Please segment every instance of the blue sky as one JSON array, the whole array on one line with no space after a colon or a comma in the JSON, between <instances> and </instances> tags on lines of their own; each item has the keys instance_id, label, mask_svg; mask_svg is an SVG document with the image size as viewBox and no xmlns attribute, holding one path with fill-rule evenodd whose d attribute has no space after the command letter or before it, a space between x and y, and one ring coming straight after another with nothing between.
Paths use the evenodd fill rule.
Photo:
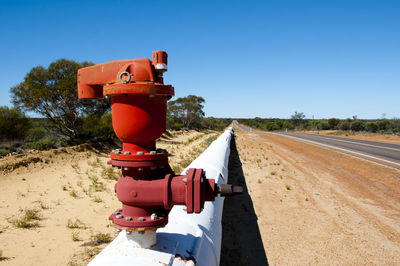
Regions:
<instances>
[{"instance_id":1,"label":"blue sky","mask_svg":"<svg viewBox=\"0 0 400 266\"><path fill-rule=\"evenodd\" d=\"M350 1L283 1L192 1L186 0L154 1L148 0L132 1L9 1L0 0L0 105L11 105L9 91L11 87L21 82L28 71L38 65L48 66L52 61L62 58L99 63L120 59L151 57L152 50L166 50L169 55L169 70L165 76L165 82L174 85L176 97L194 94L206 98L205 110L206 116L223 117L272 117L289 118L295 111L304 112L308 118L346 118L357 114L359 118L380 118L384 112L388 118L400 117L400 1Z\"/></svg>"}]
</instances>

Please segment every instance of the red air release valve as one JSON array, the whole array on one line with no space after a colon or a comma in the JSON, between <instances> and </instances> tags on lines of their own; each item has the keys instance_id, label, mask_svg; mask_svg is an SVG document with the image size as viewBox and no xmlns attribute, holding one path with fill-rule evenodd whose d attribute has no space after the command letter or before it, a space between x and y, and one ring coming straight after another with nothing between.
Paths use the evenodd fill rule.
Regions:
<instances>
[{"instance_id":1,"label":"red air release valve","mask_svg":"<svg viewBox=\"0 0 400 266\"><path fill-rule=\"evenodd\" d=\"M115 167L122 167L122 175L114 186L118 198L122 203L122 208L114 212L109 218L118 228L134 231L153 230L159 227L163 227L168 221L168 213L174 205L186 205L188 213L200 213L206 201L213 201L217 193L225 194L226 189L217 188L213 179L206 179L202 169L190 169L186 175L175 175L168 163L168 153L164 150L156 149L156 140L166 131L166 120L167 100L174 96L174 88L170 85L163 85L163 74L167 69L167 53L163 51L154 51L152 61L146 58L142 59L118 60L83 68L78 70L78 98L83 99L102 99L104 95L111 97L112 117L113 128L118 137L123 143L122 150L114 150L111 154L111 159L108 163Z\"/></svg>"}]
</instances>

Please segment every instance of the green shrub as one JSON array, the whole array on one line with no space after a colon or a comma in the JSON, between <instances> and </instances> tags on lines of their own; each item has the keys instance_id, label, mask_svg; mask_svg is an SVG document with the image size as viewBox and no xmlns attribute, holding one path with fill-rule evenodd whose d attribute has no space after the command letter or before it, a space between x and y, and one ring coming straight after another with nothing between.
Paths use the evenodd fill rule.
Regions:
<instances>
[{"instance_id":1,"label":"green shrub","mask_svg":"<svg viewBox=\"0 0 400 266\"><path fill-rule=\"evenodd\" d=\"M45 128L41 127L32 127L27 133L27 139L30 141L38 141L44 138L45 137L47 132Z\"/></svg>"},{"instance_id":2,"label":"green shrub","mask_svg":"<svg viewBox=\"0 0 400 266\"><path fill-rule=\"evenodd\" d=\"M80 138L84 140L96 138L104 140L111 140L116 138L113 128L112 123L112 118L111 113L107 113L102 116L99 116L94 114L88 115L80 120L79 130L81 133Z\"/></svg>"},{"instance_id":3,"label":"green shrub","mask_svg":"<svg viewBox=\"0 0 400 266\"><path fill-rule=\"evenodd\" d=\"M349 130L350 128L350 122L349 122L345 120L346 121L341 121L338 126L339 129L342 130Z\"/></svg>"},{"instance_id":4,"label":"green shrub","mask_svg":"<svg viewBox=\"0 0 400 266\"><path fill-rule=\"evenodd\" d=\"M183 124L181 123L174 123L172 127L172 130L181 130L183 126Z\"/></svg>"},{"instance_id":5,"label":"green shrub","mask_svg":"<svg viewBox=\"0 0 400 266\"><path fill-rule=\"evenodd\" d=\"M379 130L384 131L391 129L391 122L389 120L385 119L377 121L377 124L379 128Z\"/></svg>"},{"instance_id":6,"label":"green shrub","mask_svg":"<svg viewBox=\"0 0 400 266\"><path fill-rule=\"evenodd\" d=\"M362 131L364 129L364 125L362 121L358 120L354 120L352 123L351 121L350 128L352 131Z\"/></svg>"},{"instance_id":7,"label":"green shrub","mask_svg":"<svg viewBox=\"0 0 400 266\"><path fill-rule=\"evenodd\" d=\"M373 132L374 133L378 131L379 127L377 123L375 122L367 122L365 125L365 130L369 132Z\"/></svg>"},{"instance_id":8,"label":"green shrub","mask_svg":"<svg viewBox=\"0 0 400 266\"><path fill-rule=\"evenodd\" d=\"M318 129L323 130L329 130L331 128L328 122L326 121L320 121L320 123L318 125Z\"/></svg>"},{"instance_id":9,"label":"green shrub","mask_svg":"<svg viewBox=\"0 0 400 266\"><path fill-rule=\"evenodd\" d=\"M338 124L339 126L340 120L340 119L335 118L332 118L328 119L328 122L330 129L337 129Z\"/></svg>"},{"instance_id":10,"label":"green shrub","mask_svg":"<svg viewBox=\"0 0 400 266\"><path fill-rule=\"evenodd\" d=\"M10 153L10 151L6 149L0 149L0 157L6 156L6 155Z\"/></svg>"},{"instance_id":11,"label":"green shrub","mask_svg":"<svg viewBox=\"0 0 400 266\"><path fill-rule=\"evenodd\" d=\"M272 131L277 130L279 129L276 123L274 122L270 122L272 121L268 122L267 121L265 128L266 126L266 130L268 131Z\"/></svg>"},{"instance_id":12,"label":"green shrub","mask_svg":"<svg viewBox=\"0 0 400 266\"><path fill-rule=\"evenodd\" d=\"M50 139L44 139L42 140L30 143L29 146L29 148L37 150L48 150L52 148L54 148L54 142Z\"/></svg>"},{"instance_id":13,"label":"green shrub","mask_svg":"<svg viewBox=\"0 0 400 266\"><path fill-rule=\"evenodd\" d=\"M10 108L6 106L0 106L0 139L10 140L23 139L26 137L28 131L31 126L31 120L25 116L22 112L15 108Z\"/></svg>"}]
</instances>

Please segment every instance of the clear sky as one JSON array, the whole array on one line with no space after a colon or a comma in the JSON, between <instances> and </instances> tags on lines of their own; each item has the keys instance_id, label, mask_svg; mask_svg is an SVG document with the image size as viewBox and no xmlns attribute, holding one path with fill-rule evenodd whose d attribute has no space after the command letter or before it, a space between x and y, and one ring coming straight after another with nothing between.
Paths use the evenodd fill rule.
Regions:
<instances>
[{"instance_id":1,"label":"clear sky","mask_svg":"<svg viewBox=\"0 0 400 266\"><path fill-rule=\"evenodd\" d=\"M26 73L33 67L40 65L47 66L53 61L62 58L99 63L120 59L151 57L152 50L166 50L169 55L169 69L164 80L175 87L176 98L192 94L206 98L205 110L206 116L223 117L272 117L289 118L295 111L304 112L308 118L346 118L357 114L359 118L380 118L384 112L388 118L400 117L400 1L369 0L317 1L286 1L282 0L244 1L137 0L91 1L18 1L0 0L0 105L11 105L9 89L22 81Z\"/></svg>"}]
</instances>

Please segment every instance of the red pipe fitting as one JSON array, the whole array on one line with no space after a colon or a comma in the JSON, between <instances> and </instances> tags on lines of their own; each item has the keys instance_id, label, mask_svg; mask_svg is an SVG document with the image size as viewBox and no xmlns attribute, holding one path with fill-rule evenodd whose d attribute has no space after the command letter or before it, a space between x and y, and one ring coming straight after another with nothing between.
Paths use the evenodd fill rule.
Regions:
<instances>
[{"instance_id":1,"label":"red pipe fitting","mask_svg":"<svg viewBox=\"0 0 400 266\"><path fill-rule=\"evenodd\" d=\"M167 100L174 96L174 88L170 85L163 85L163 74L167 69L167 53L163 51L154 51L152 61L146 58L142 59L119 60L83 68L78 70L78 98L83 99L101 99L105 96L111 97L112 117L113 128L118 137L123 143L122 150L114 150L111 154L109 164L122 168L122 176L115 185L115 190L118 198L122 203L122 208L113 213L109 218L117 227L129 230L153 230L166 224L168 220L168 214L173 205L186 205L188 213L200 213L206 201L213 201L218 190L213 180L205 178L202 169L190 169L186 175L176 176L168 164L168 152L156 149L156 140L166 131L166 122Z\"/></svg>"},{"instance_id":2,"label":"red pipe fitting","mask_svg":"<svg viewBox=\"0 0 400 266\"><path fill-rule=\"evenodd\" d=\"M112 214L109 218L117 226L124 229L134 227L138 230L146 230L146 227L157 227L164 226L168 220L167 212L175 205L185 205L187 213L200 213L204 206L205 201L213 200L216 193L216 187L213 179L206 179L202 170L190 168L187 175L175 176L168 174L163 179L151 180L137 180L127 176L120 178L116 183L115 188L118 198L122 202L123 207Z\"/></svg>"}]
</instances>

